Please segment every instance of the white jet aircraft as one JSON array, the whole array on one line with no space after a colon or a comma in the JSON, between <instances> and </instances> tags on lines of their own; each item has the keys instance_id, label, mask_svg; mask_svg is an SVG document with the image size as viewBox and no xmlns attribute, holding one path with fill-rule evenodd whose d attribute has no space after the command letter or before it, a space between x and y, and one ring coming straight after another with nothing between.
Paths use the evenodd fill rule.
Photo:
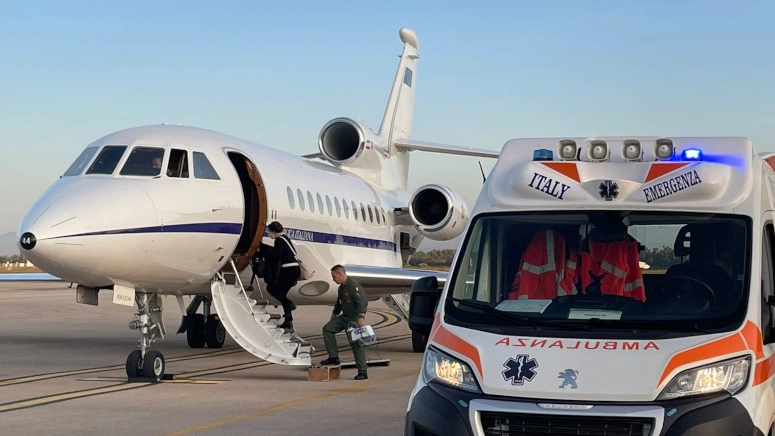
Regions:
<instances>
[{"instance_id":1,"label":"white jet aircraft","mask_svg":"<svg viewBox=\"0 0 775 436\"><path fill-rule=\"evenodd\" d=\"M404 47L379 133L350 118L335 118L324 125L318 137L319 153L301 157L206 129L165 124L132 128L112 133L88 145L64 174L38 200L24 218L18 233L21 254L50 274L78 284L77 302L96 305L99 289L113 290L113 303L136 307L130 326L140 332L139 346L126 358L127 377L163 378L165 367L163 355L149 346L167 333L162 318L162 295L176 296L184 317L178 333L186 332L190 347L222 347L226 331L245 349L263 359L281 364L310 365L312 347L292 332L277 328L278 315L267 313L262 280L253 294L245 284L252 276L249 260L262 242L271 243L265 228L273 219L282 222L301 259L315 274L292 288L288 296L298 304L333 304L337 293L329 271L334 264L345 264L349 275L360 281L371 299L382 299L406 317L406 301L402 299L414 280L430 273L403 269L404 262L424 237L447 241L463 232L469 213L461 197L446 186L431 184L407 193L409 151L416 150L495 158L498 152L420 142L410 140L419 45L414 31L404 28L398 31ZM424 347L423 338L414 335L413 346L418 351ZM194 296L187 308L183 296Z\"/></svg>"}]
</instances>

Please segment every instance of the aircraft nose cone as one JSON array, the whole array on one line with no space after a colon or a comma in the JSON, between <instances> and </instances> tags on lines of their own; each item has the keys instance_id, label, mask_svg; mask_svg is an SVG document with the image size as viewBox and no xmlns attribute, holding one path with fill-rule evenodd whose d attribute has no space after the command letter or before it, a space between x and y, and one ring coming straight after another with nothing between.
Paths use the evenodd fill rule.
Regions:
<instances>
[{"instance_id":1,"label":"aircraft nose cone","mask_svg":"<svg viewBox=\"0 0 775 436\"><path fill-rule=\"evenodd\" d=\"M26 232L21 235L19 242L19 245L25 250L32 250L36 246L37 242L37 238L32 232Z\"/></svg>"}]
</instances>

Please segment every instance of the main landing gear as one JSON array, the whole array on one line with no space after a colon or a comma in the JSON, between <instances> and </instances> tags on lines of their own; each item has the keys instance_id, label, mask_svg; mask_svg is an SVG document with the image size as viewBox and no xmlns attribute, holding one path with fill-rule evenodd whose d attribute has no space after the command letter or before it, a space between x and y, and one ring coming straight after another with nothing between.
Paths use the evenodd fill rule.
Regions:
<instances>
[{"instance_id":1,"label":"main landing gear","mask_svg":"<svg viewBox=\"0 0 775 436\"><path fill-rule=\"evenodd\" d=\"M427 336L414 332L411 333L412 346L413 352L419 353L424 352L427 345L428 340L428 336Z\"/></svg>"},{"instance_id":2,"label":"main landing gear","mask_svg":"<svg viewBox=\"0 0 775 436\"><path fill-rule=\"evenodd\" d=\"M138 349L130 353L126 362L126 370L127 376L130 380L138 378L151 379L158 382L164 376L165 362L163 355L158 351L150 349L150 345L156 340L157 336L163 339L166 332L162 318L162 301L156 293L139 293L135 294L135 305L137 309L133 320L128 324L131 329L139 330L141 337L139 341Z\"/></svg>"},{"instance_id":3,"label":"main landing gear","mask_svg":"<svg viewBox=\"0 0 775 436\"><path fill-rule=\"evenodd\" d=\"M178 333L186 332L188 345L192 348L202 348L206 345L208 348L215 349L222 348L226 338L226 329L217 314L211 314L212 298L208 296L198 295L191 302L186 310L186 314L183 318ZM201 304L203 307L203 314L196 313Z\"/></svg>"}]
</instances>

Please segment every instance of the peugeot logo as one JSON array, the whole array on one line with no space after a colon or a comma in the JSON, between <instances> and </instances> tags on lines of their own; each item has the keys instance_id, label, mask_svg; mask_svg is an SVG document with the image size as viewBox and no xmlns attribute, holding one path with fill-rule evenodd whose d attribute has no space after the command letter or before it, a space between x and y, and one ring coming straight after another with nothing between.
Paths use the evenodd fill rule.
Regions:
<instances>
[{"instance_id":1,"label":"peugeot logo","mask_svg":"<svg viewBox=\"0 0 775 436\"><path fill-rule=\"evenodd\" d=\"M19 243L22 248L26 250L32 250L36 246L37 240L34 234L30 232L25 232L21 237Z\"/></svg>"}]
</instances>

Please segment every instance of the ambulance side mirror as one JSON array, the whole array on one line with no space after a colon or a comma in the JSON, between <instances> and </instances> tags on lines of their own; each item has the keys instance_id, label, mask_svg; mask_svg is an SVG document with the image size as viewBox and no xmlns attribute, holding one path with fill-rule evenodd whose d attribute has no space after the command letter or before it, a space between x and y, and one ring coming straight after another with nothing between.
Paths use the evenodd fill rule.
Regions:
<instances>
[{"instance_id":1,"label":"ambulance side mirror","mask_svg":"<svg viewBox=\"0 0 775 436\"><path fill-rule=\"evenodd\" d=\"M416 280L413 284L411 290L409 306L409 317L408 321L410 329L413 332L427 337L430 333L439 299L441 295L441 290L438 285L438 280L434 275Z\"/></svg>"}]
</instances>

